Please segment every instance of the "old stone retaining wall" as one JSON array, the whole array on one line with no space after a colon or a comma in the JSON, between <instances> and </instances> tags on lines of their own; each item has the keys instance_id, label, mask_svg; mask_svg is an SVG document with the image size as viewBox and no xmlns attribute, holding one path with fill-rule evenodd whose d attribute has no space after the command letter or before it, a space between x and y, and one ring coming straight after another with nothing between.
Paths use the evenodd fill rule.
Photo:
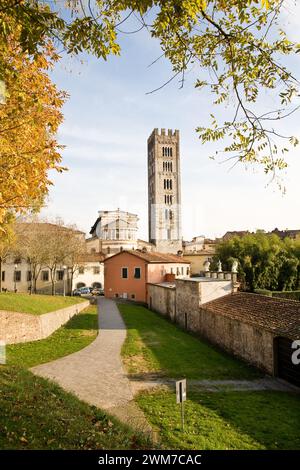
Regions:
<instances>
[{"instance_id":1,"label":"old stone retaining wall","mask_svg":"<svg viewBox=\"0 0 300 470\"><path fill-rule=\"evenodd\" d=\"M231 281L221 281L217 280L200 282L191 278L190 280L180 280L176 279L174 287L156 284L148 285L148 302L149 308L167 317L178 324L184 329L195 333L230 353L243 359L270 374L274 375L274 335L267 330L250 324L246 321L234 319L220 313L205 309L205 303L225 295L230 294L232 287Z\"/></svg>"},{"instance_id":2,"label":"old stone retaining wall","mask_svg":"<svg viewBox=\"0 0 300 470\"><path fill-rule=\"evenodd\" d=\"M167 317L173 321L175 320L176 311L175 304L175 287L164 286L157 284L148 284L148 304L151 309Z\"/></svg>"},{"instance_id":3,"label":"old stone retaining wall","mask_svg":"<svg viewBox=\"0 0 300 470\"><path fill-rule=\"evenodd\" d=\"M39 315L35 315L24 313L15 312L0 310L0 340L4 340L7 344L11 344L39 340L47 337L76 314L88 307L90 301L85 301L59 310Z\"/></svg>"},{"instance_id":4,"label":"old stone retaining wall","mask_svg":"<svg viewBox=\"0 0 300 470\"><path fill-rule=\"evenodd\" d=\"M230 353L241 358L272 375L274 374L274 361L273 334L268 331L250 324L246 322L235 319L210 311L205 310L205 305L196 312L191 312L187 321L187 329L196 333L210 341L212 343L224 349Z\"/></svg>"}]
</instances>

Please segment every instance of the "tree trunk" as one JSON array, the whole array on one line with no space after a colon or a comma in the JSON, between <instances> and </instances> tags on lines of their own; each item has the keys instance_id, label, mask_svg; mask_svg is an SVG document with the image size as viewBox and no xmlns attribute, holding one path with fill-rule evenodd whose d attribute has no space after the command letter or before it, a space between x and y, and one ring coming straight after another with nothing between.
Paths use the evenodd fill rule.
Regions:
<instances>
[{"instance_id":1,"label":"tree trunk","mask_svg":"<svg viewBox=\"0 0 300 470\"><path fill-rule=\"evenodd\" d=\"M70 291L72 297L73 295L73 280L74 274L72 269L71 273L70 282Z\"/></svg>"},{"instance_id":2,"label":"tree trunk","mask_svg":"<svg viewBox=\"0 0 300 470\"><path fill-rule=\"evenodd\" d=\"M2 291L2 257L0 257L0 294Z\"/></svg>"}]
</instances>

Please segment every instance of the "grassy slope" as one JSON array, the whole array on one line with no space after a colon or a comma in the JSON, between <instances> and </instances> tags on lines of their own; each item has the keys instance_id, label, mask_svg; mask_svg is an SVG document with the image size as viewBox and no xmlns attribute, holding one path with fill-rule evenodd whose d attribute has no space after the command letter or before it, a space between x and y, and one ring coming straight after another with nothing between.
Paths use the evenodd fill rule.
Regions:
<instances>
[{"instance_id":1,"label":"grassy slope","mask_svg":"<svg viewBox=\"0 0 300 470\"><path fill-rule=\"evenodd\" d=\"M149 447L149 443L142 437L97 408L90 406L79 400L74 396L64 391L58 386L27 371L16 367L0 366L0 449L126 449L145 448Z\"/></svg>"},{"instance_id":2,"label":"grassy slope","mask_svg":"<svg viewBox=\"0 0 300 470\"><path fill-rule=\"evenodd\" d=\"M84 300L77 297L48 296L46 295L35 295L12 293L0 293L0 310L5 310L39 315L45 313L64 308L74 304L82 302Z\"/></svg>"},{"instance_id":3,"label":"grassy slope","mask_svg":"<svg viewBox=\"0 0 300 470\"><path fill-rule=\"evenodd\" d=\"M208 344L185 332L158 315L143 307L130 305L120 304L119 307L128 329L127 338L123 346L122 353L123 359L129 373L145 373L149 372L160 373L169 377L185 377L193 379L199 379L252 378L260 374L242 362L214 348Z\"/></svg>"},{"instance_id":4,"label":"grassy slope","mask_svg":"<svg viewBox=\"0 0 300 470\"><path fill-rule=\"evenodd\" d=\"M30 367L62 357L77 351L85 347L94 340L97 335L98 324L97 313L97 306L90 306L71 319L63 326L57 330L50 336L42 340L32 342L15 344L7 346L7 361L9 365L16 365L24 367Z\"/></svg>"},{"instance_id":5,"label":"grassy slope","mask_svg":"<svg viewBox=\"0 0 300 470\"><path fill-rule=\"evenodd\" d=\"M160 430L161 441L165 448L174 449L300 449L300 437L299 433L300 411L299 396L287 393L267 391L255 392L205 392L198 393L188 391L188 399L185 405L185 432L181 432L180 408L175 401L174 393L169 392L143 393L137 397L137 402L148 418L150 422Z\"/></svg>"}]
</instances>

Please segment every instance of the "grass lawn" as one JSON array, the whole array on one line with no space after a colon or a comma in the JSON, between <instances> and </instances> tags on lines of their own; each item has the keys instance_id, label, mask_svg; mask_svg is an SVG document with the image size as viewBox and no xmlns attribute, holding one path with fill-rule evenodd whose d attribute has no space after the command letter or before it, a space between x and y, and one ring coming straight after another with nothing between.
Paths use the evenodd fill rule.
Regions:
<instances>
[{"instance_id":1,"label":"grass lawn","mask_svg":"<svg viewBox=\"0 0 300 470\"><path fill-rule=\"evenodd\" d=\"M0 293L0 310L5 310L38 315L60 309L82 302L84 300L77 297L49 296L47 295L39 295L33 294L33 295L17 293Z\"/></svg>"},{"instance_id":2,"label":"grass lawn","mask_svg":"<svg viewBox=\"0 0 300 470\"><path fill-rule=\"evenodd\" d=\"M176 326L160 316L141 306L119 304L119 309L128 328L127 337L122 349L122 354L125 366L130 374L157 373L170 377L184 377L194 379L242 379L258 377L259 372L240 361L214 348L207 343L183 331Z\"/></svg>"},{"instance_id":3,"label":"grass lawn","mask_svg":"<svg viewBox=\"0 0 300 470\"><path fill-rule=\"evenodd\" d=\"M103 449L136 449L147 448L151 446L146 439L97 408L88 405L81 401L71 394L64 391L57 385L39 377L34 376L31 372L16 367L0 366L0 449L92 449L96 450Z\"/></svg>"},{"instance_id":4,"label":"grass lawn","mask_svg":"<svg viewBox=\"0 0 300 470\"><path fill-rule=\"evenodd\" d=\"M181 429L180 406L176 404L175 391L156 390L141 393L136 397L136 401L152 425L158 430L162 447L171 449L300 449L299 425L300 421L300 404L299 395L286 392L264 391L227 391L207 392L188 388L188 399L185 404L185 433ZM128 328L127 338L122 351L123 359L129 373L136 374L159 373L172 378L183 377L194 379L253 379L259 374L256 370L178 328L160 316L143 307L130 305L120 304L119 308Z\"/></svg>"},{"instance_id":5,"label":"grass lawn","mask_svg":"<svg viewBox=\"0 0 300 470\"><path fill-rule=\"evenodd\" d=\"M185 405L185 432L181 432L180 405L176 404L175 393L167 392L156 392L140 394L136 400L150 422L160 430L160 439L163 447L170 449L284 449L300 449L300 436L299 432L300 414L300 404L299 395L288 393L271 391L241 392L192 392L188 390L188 399Z\"/></svg>"},{"instance_id":6,"label":"grass lawn","mask_svg":"<svg viewBox=\"0 0 300 470\"><path fill-rule=\"evenodd\" d=\"M97 310L97 306L90 306L74 316L64 325L47 338L37 341L16 344L7 346L7 364L14 365L25 367L32 367L67 355L77 351L85 347L95 339L97 335L98 323Z\"/></svg>"}]
</instances>

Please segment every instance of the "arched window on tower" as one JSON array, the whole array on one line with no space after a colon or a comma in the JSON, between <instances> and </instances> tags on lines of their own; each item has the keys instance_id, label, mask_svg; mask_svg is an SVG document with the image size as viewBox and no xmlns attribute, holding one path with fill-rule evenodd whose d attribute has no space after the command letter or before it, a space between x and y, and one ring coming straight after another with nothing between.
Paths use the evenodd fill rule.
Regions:
<instances>
[{"instance_id":1,"label":"arched window on tower","mask_svg":"<svg viewBox=\"0 0 300 470\"><path fill-rule=\"evenodd\" d=\"M172 180L170 179L169 182L169 186L171 190L172 188Z\"/></svg>"},{"instance_id":2,"label":"arched window on tower","mask_svg":"<svg viewBox=\"0 0 300 470\"><path fill-rule=\"evenodd\" d=\"M166 179L164 179L164 189L166 189Z\"/></svg>"},{"instance_id":3,"label":"arched window on tower","mask_svg":"<svg viewBox=\"0 0 300 470\"><path fill-rule=\"evenodd\" d=\"M172 158L172 148L170 148L170 155Z\"/></svg>"},{"instance_id":4,"label":"arched window on tower","mask_svg":"<svg viewBox=\"0 0 300 470\"><path fill-rule=\"evenodd\" d=\"M165 149L166 148L162 147L162 155L165 156Z\"/></svg>"}]
</instances>

